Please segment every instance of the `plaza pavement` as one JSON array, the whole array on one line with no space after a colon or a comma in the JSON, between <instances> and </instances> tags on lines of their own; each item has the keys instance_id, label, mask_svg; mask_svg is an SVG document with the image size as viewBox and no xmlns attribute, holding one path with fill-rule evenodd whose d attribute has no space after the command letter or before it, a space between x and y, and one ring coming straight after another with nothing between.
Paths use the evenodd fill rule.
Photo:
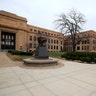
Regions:
<instances>
[{"instance_id":1,"label":"plaza pavement","mask_svg":"<svg viewBox=\"0 0 96 96\"><path fill-rule=\"evenodd\" d=\"M0 96L96 96L96 64L86 64L69 61L62 60L58 61L61 62L61 65L45 67L31 67L33 66L28 67L21 62L19 62L13 61L8 58L4 52L0 52L0 90ZM23 66L20 66L21 65Z\"/></svg>"}]
</instances>

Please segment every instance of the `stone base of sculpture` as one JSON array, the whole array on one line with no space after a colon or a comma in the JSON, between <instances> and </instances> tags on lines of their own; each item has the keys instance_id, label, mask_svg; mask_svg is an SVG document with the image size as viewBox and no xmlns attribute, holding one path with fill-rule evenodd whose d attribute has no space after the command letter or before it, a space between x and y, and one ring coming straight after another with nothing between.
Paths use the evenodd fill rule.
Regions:
<instances>
[{"instance_id":1,"label":"stone base of sculpture","mask_svg":"<svg viewBox=\"0 0 96 96\"><path fill-rule=\"evenodd\" d=\"M41 46L43 47L39 46L36 48L35 57L35 58L40 59L48 59L49 58L48 53L46 46Z\"/></svg>"},{"instance_id":2,"label":"stone base of sculpture","mask_svg":"<svg viewBox=\"0 0 96 96\"><path fill-rule=\"evenodd\" d=\"M30 58L26 58L28 59L23 59L24 63L26 64L30 64L34 66L40 66L38 65L43 66L50 65L48 66L53 65L57 65L58 64L58 60L48 59L42 59Z\"/></svg>"}]
</instances>

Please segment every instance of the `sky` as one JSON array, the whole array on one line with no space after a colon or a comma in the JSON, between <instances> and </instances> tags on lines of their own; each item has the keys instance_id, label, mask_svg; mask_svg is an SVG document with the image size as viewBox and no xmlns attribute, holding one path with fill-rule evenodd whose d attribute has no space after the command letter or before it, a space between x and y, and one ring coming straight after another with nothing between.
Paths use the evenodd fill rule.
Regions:
<instances>
[{"instance_id":1,"label":"sky","mask_svg":"<svg viewBox=\"0 0 96 96\"><path fill-rule=\"evenodd\" d=\"M96 0L0 0L0 10L2 10L7 11L26 18L28 22L27 23L32 25L48 29L56 31L59 31L59 29L56 29L56 27L54 23L53 24L54 20L58 19L57 16L57 15L61 15L59 14L63 13L67 14L70 10L75 9L79 12L83 14L85 17L86 22L82 27L84 31L88 30L92 30L96 31L96 10L95 12L96 8Z\"/></svg>"}]
</instances>

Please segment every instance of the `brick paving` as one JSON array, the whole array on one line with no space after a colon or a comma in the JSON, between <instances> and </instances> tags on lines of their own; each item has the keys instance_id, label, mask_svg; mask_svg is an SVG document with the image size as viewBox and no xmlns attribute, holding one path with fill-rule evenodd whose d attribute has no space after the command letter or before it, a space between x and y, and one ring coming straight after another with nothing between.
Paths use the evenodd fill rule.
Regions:
<instances>
[{"instance_id":1,"label":"brick paving","mask_svg":"<svg viewBox=\"0 0 96 96\"><path fill-rule=\"evenodd\" d=\"M4 52L0 52L0 67L1 65L0 72L0 96L96 96L96 64L86 64L69 61L65 61L61 60L62 64L61 65L63 64L63 66L53 67L54 66L49 67L45 68L47 67L41 68L43 67L38 67L38 68L30 66L30 68L24 67L19 64L24 65L23 62L15 62L8 58Z\"/></svg>"}]
</instances>

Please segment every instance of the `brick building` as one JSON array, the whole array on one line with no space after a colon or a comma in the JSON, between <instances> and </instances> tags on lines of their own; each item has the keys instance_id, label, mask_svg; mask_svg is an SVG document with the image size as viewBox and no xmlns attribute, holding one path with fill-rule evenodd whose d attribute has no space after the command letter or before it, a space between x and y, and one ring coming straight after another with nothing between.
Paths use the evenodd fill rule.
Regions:
<instances>
[{"instance_id":1,"label":"brick building","mask_svg":"<svg viewBox=\"0 0 96 96\"><path fill-rule=\"evenodd\" d=\"M76 37L76 43L77 41L76 48L76 52L96 52L96 32L92 30L87 30L89 31L82 32L77 34ZM64 37L69 39L65 39L64 42L64 49L67 51L72 51L72 44L71 39L67 38L70 36L66 36Z\"/></svg>"},{"instance_id":2,"label":"brick building","mask_svg":"<svg viewBox=\"0 0 96 96\"><path fill-rule=\"evenodd\" d=\"M27 24L27 19L23 17L18 16L15 14L4 11L1 10L0 13L0 50L7 50L9 49L20 50L24 51L35 50L38 45L37 38L38 36L42 35L46 37L47 39L47 45L46 43L48 50L48 51L52 51L53 53L53 51L57 52L62 50L63 48L64 41L63 38L64 40L64 35L61 33L54 31L43 28L42 28L35 26Z\"/></svg>"}]
</instances>

